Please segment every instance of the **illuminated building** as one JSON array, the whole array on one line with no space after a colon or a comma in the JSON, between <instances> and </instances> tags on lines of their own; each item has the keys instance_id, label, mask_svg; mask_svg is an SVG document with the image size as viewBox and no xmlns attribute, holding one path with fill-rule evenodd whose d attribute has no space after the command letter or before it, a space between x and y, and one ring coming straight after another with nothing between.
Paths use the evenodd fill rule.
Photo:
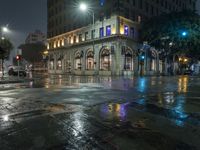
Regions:
<instances>
[{"instance_id":1,"label":"illuminated building","mask_svg":"<svg viewBox=\"0 0 200 150\"><path fill-rule=\"evenodd\" d=\"M87 13L84 14L78 10L77 5L74 1L68 0L48 0L48 44L49 58L48 69L49 73L62 74L70 73L77 75L132 75L147 74L152 75L161 72L162 68L158 59L158 54L156 50L152 49L147 53L143 55L143 51L139 53L138 49L140 49L142 44L139 41L140 21L158 15L172 11L179 11L185 9L195 9L195 1L191 0L192 1L175 0L177 1L169 0L156 0L152 1L146 0L90 0L86 1L93 9L95 16L94 30L93 27L91 14Z\"/></svg>"}]
</instances>

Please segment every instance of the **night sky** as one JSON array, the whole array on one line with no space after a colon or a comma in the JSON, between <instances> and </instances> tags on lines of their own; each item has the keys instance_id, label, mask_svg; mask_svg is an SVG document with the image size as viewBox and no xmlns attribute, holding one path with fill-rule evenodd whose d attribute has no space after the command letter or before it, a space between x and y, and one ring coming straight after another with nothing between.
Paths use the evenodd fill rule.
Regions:
<instances>
[{"instance_id":1,"label":"night sky","mask_svg":"<svg viewBox=\"0 0 200 150\"><path fill-rule=\"evenodd\" d=\"M0 0L0 26L4 25L9 24L9 28L13 31L11 33L7 35L12 41L15 45L16 48L19 44L24 43L25 39L29 32L33 32L35 29L39 29L44 32L46 33L47 16L46 13L46 1L48 0ZM200 0L198 0L198 4L197 8L198 8L200 13Z\"/></svg>"},{"instance_id":2,"label":"night sky","mask_svg":"<svg viewBox=\"0 0 200 150\"><path fill-rule=\"evenodd\" d=\"M8 24L11 31L7 36L11 39L15 46L16 47L17 47L24 42L28 33L33 32L34 32L36 28L46 33L46 26L47 22L46 11L46 0L0 0L0 26L2 26Z\"/></svg>"}]
</instances>

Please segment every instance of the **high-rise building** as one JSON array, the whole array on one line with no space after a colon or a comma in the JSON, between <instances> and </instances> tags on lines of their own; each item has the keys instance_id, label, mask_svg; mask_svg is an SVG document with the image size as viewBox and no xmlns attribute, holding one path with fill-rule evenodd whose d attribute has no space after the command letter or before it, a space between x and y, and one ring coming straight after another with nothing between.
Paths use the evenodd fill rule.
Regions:
<instances>
[{"instance_id":1,"label":"high-rise building","mask_svg":"<svg viewBox=\"0 0 200 150\"><path fill-rule=\"evenodd\" d=\"M196 0L84 0L90 7L95 14L95 21L104 18L110 18L111 15L117 15L122 16L133 21L140 21L144 20L153 16L159 15L163 13L168 13L174 11L180 11L186 9L195 10ZM88 25L90 23L92 23L89 15L85 15L78 10L79 4L82 1L74 0L47 0L48 14L48 37L52 37L72 30Z\"/></svg>"}]
</instances>

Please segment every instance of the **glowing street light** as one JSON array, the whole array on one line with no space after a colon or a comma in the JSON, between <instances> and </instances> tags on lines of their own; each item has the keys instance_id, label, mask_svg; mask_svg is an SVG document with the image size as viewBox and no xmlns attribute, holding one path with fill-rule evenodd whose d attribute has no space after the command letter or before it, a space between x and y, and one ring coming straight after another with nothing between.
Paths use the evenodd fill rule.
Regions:
<instances>
[{"instance_id":1,"label":"glowing street light","mask_svg":"<svg viewBox=\"0 0 200 150\"><path fill-rule=\"evenodd\" d=\"M82 3L80 3L79 8L80 10L84 12L89 11L87 12L92 13L92 17L93 21L92 19L93 23L93 31L95 27L95 21L94 12L89 9L87 5L88 4Z\"/></svg>"},{"instance_id":2,"label":"glowing street light","mask_svg":"<svg viewBox=\"0 0 200 150\"><path fill-rule=\"evenodd\" d=\"M8 27L2 27L2 32L6 33L9 32L9 31Z\"/></svg>"},{"instance_id":3,"label":"glowing street light","mask_svg":"<svg viewBox=\"0 0 200 150\"><path fill-rule=\"evenodd\" d=\"M182 34L183 37L187 36L188 33L185 31L183 31Z\"/></svg>"},{"instance_id":4,"label":"glowing street light","mask_svg":"<svg viewBox=\"0 0 200 150\"><path fill-rule=\"evenodd\" d=\"M1 35L1 40L4 40L5 38L5 34L9 32L9 30L8 25L6 26L4 26L0 28L0 35L1 33L0 37Z\"/></svg>"},{"instance_id":5,"label":"glowing street light","mask_svg":"<svg viewBox=\"0 0 200 150\"><path fill-rule=\"evenodd\" d=\"M85 3L81 3L79 8L80 8L81 11L86 11L88 8L86 4Z\"/></svg>"},{"instance_id":6,"label":"glowing street light","mask_svg":"<svg viewBox=\"0 0 200 150\"><path fill-rule=\"evenodd\" d=\"M89 9L87 4L85 3L80 3L79 8L82 12L86 12L86 11L90 13L91 15L92 13L92 18L93 30L91 38L92 37L93 53L94 53L94 45L95 31L95 20L94 11L93 11Z\"/></svg>"}]
</instances>

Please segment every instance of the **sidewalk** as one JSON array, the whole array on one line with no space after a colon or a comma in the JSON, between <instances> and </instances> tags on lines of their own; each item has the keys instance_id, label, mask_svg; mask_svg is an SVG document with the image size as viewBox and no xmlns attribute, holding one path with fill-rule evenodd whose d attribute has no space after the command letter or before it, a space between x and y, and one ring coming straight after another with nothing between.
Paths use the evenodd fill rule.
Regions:
<instances>
[{"instance_id":1,"label":"sidewalk","mask_svg":"<svg viewBox=\"0 0 200 150\"><path fill-rule=\"evenodd\" d=\"M18 83L29 82L35 80L32 78L27 78L19 77L21 78L15 77L11 77L13 76L9 77L2 77L4 78L0 77L0 84L5 84L14 83Z\"/></svg>"}]
</instances>

